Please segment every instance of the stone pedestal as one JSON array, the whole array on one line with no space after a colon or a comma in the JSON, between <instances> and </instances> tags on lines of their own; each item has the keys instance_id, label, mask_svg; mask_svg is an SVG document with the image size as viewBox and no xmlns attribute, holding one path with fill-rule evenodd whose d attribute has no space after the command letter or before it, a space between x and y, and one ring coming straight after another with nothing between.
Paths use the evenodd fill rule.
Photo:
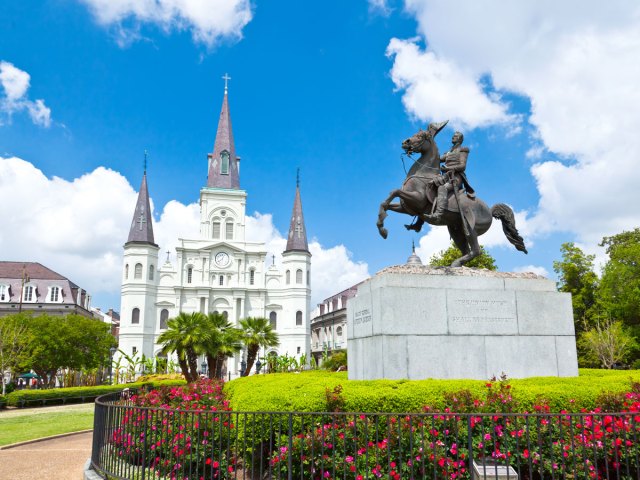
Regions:
<instances>
[{"instance_id":1,"label":"stone pedestal","mask_svg":"<svg viewBox=\"0 0 640 480\"><path fill-rule=\"evenodd\" d=\"M570 294L556 292L555 282L531 273L516 274L463 268L436 269L420 265L404 265L386 268L359 286L357 296L348 301L347 312L349 379L363 380L380 379L487 379L504 373L510 378L522 378L538 376L578 376L577 356Z\"/></svg>"}]
</instances>

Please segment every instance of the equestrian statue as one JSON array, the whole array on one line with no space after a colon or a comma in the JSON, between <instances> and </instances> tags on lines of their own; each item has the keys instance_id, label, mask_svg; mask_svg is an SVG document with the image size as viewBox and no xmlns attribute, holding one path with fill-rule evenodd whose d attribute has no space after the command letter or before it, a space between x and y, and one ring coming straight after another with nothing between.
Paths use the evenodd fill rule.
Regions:
<instances>
[{"instance_id":1,"label":"equestrian statue","mask_svg":"<svg viewBox=\"0 0 640 480\"><path fill-rule=\"evenodd\" d=\"M389 231L383 226L388 210L409 215L415 217L415 222L404 226L409 230L420 231L425 222L434 225L446 225L452 239L463 255L452 263L451 267L460 267L482 253L477 237L489 231L493 218L500 219L506 237L517 250L527 253L523 240L516 229L514 213L508 205L499 203L490 208L481 199L476 197L475 192L469 183L465 171L470 149L462 145L464 136L459 132L455 132L452 139L452 148L440 157L435 137L449 121L439 123L431 123L426 130L421 130L403 142L401 146L409 157L415 153L421 155L411 167L401 188L392 191L388 197L380 204L377 225L380 235L386 239ZM391 203L395 199L400 199L395 203Z\"/></svg>"}]
</instances>

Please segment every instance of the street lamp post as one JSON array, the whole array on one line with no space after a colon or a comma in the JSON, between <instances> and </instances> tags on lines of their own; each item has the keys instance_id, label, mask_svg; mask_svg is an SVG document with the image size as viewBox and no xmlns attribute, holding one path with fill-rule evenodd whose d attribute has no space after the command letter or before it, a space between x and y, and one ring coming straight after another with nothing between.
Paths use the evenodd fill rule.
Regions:
<instances>
[{"instance_id":1,"label":"street lamp post","mask_svg":"<svg viewBox=\"0 0 640 480\"><path fill-rule=\"evenodd\" d=\"M207 374L207 365L206 361L203 361L203 363L201 365L202 374L205 375Z\"/></svg>"},{"instance_id":2,"label":"street lamp post","mask_svg":"<svg viewBox=\"0 0 640 480\"><path fill-rule=\"evenodd\" d=\"M240 363L240 366L241 370L240 375L241 377L245 375L246 365L246 360L243 353L242 359Z\"/></svg>"}]
</instances>

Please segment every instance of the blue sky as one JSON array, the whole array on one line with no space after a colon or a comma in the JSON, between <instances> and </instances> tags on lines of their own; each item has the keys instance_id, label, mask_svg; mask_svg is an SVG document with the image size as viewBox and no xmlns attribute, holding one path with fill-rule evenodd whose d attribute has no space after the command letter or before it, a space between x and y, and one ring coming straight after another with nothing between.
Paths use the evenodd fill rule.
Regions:
<instances>
[{"instance_id":1,"label":"blue sky","mask_svg":"<svg viewBox=\"0 0 640 480\"><path fill-rule=\"evenodd\" d=\"M0 191L0 212L6 220L0 242L3 260L41 261L93 292L95 306L118 308L121 255L142 174L143 150L149 151L148 178L163 249L172 248L170 239L192 233L194 205L206 180L206 154L212 150L223 91L222 74L230 73L229 96L237 152L241 157L241 185L248 193L247 214L261 213L252 220L256 235L276 251L288 226L298 166L308 235L315 239L314 302L385 267L405 262L413 239L423 260L449 244L445 228L410 235L402 226L411 219L391 213L387 221L390 237L383 241L375 227L378 205L404 178L400 146L402 140L434 120L450 119L450 125L437 137L441 152L449 146L454 127L462 130L471 151L467 173L478 194L490 205L501 201L512 206L531 252L525 256L506 244L498 223L482 240L503 270L531 270L553 276L552 262L558 259L560 243L575 241L602 260L597 244L601 237L638 226L636 138L639 73L631 67L639 53L637 7L614 1L605 13L597 3L576 12L577 3L523 2L518 8L498 1L446 3L424 0L327 2L215 0L113 0L56 0L25 2L0 1ZM602 196L611 190L623 195L615 209Z\"/></svg>"}]
</instances>

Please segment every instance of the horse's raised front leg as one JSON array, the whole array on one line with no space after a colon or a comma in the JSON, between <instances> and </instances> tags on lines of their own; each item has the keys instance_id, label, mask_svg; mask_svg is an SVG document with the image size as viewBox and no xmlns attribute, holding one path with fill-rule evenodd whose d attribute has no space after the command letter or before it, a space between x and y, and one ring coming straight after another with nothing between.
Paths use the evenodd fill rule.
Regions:
<instances>
[{"instance_id":1,"label":"horse's raised front leg","mask_svg":"<svg viewBox=\"0 0 640 480\"><path fill-rule=\"evenodd\" d=\"M390 194L381 204L379 210L377 225L380 235L386 239L388 234L387 230L384 226L384 220L387 216L387 210L391 210L399 213L412 214L406 211L400 204L392 204L391 201L396 198L400 198L407 203L419 203L423 197L422 193L418 191L407 191L400 189L396 189L390 193Z\"/></svg>"}]
</instances>

